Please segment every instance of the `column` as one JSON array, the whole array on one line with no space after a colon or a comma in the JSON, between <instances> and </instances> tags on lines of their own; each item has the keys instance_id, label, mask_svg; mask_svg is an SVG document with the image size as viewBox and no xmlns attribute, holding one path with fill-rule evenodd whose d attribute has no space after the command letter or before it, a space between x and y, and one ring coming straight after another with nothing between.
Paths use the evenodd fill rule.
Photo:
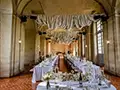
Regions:
<instances>
[{"instance_id":1,"label":"column","mask_svg":"<svg viewBox=\"0 0 120 90\"><path fill-rule=\"evenodd\" d=\"M92 35L91 30L91 25L88 30L88 38L87 36L88 40L87 44L88 46L88 59L91 60L92 60L92 56L91 47L92 43L90 42L92 41L91 38Z\"/></svg>"},{"instance_id":2,"label":"column","mask_svg":"<svg viewBox=\"0 0 120 90\"><path fill-rule=\"evenodd\" d=\"M51 55L52 54L51 51L51 41L48 41L48 54Z\"/></svg>"},{"instance_id":3,"label":"column","mask_svg":"<svg viewBox=\"0 0 120 90\"><path fill-rule=\"evenodd\" d=\"M108 60L109 64L109 72L112 72L110 73L115 74L116 71L115 68L116 70L115 65L115 47L114 36L115 38L114 33L114 28L115 30L114 25L115 27L114 23L115 24L114 18L116 17L112 16L110 18L109 16L108 23L108 40L110 40L110 43L108 48L109 52L108 54L108 58L109 62Z\"/></svg>"},{"instance_id":4,"label":"column","mask_svg":"<svg viewBox=\"0 0 120 90\"><path fill-rule=\"evenodd\" d=\"M46 42L45 37L46 36L42 35L40 37L40 50L43 55L46 55Z\"/></svg>"},{"instance_id":5,"label":"column","mask_svg":"<svg viewBox=\"0 0 120 90\"><path fill-rule=\"evenodd\" d=\"M88 33L85 35L84 36L85 45L84 43L85 52L85 56L88 60L89 56L88 58L89 54L89 50L88 52L89 49L88 44Z\"/></svg>"},{"instance_id":6,"label":"column","mask_svg":"<svg viewBox=\"0 0 120 90\"><path fill-rule=\"evenodd\" d=\"M21 36L20 34L21 39L20 37L21 43L19 42L21 44L19 48L20 50L20 59L19 57L20 61L20 72L23 72L24 70L24 64L25 56L24 58L25 50L25 31L24 24L22 22L20 27L22 28L20 28Z\"/></svg>"},{"instance_id":7,"label":"column","mask_svg":"<svg viewBox=\"0 0 120 90\"><path fill-rule=\"evenodd\" d=\"M16 75L23 71L24 69L24 61L25 47L25 32L23 23L21 23L21 21L18 16L13 15L13 22L12 26L13 24L12 29L12 35L11 39L12 37L11 44L11 57L10 61L11 59L10 64L10 76Z\"/></svg>"},{"instance_id":8,"label":"column","mask_svg":"<svg viewBox=\"0 0 120 90\"><path fill-rule=\"evenodd\" d=\"M47 53L46 51L47 47L46 49L47 43L47 42L45 38L45 35L44 38L44 55L45 57Z\"/></svg>"},{"instance_id":9,"label":"column","mask_svg":"<svg viewBox=\"0 0 120 90\"><path fill-rule=\"evenodd\" d=\"M115 52L116 50L115 55L116 59L115 64L116 70L116 74L120 76L120 64L119 66L120 62L120 13L116 8L115 15L115 28L116 26L114 33L115 33L114 37L115 35Z\"/></svg>"},{"instance_id":10,"label":"column","mask_svg":"<svg viewBox=\"0 0 120 90\"><path fill-rule=\"evenodd\" d=\"M82 35L80 35L78 41L78 56L81 56L82 54Z\"/></svg>"},{"instance_id":11,"label":"column","mask_svg":"<svg viewBox=\"0 0 120 90\"><path fill-rule=\"evenodd\" d=\"M10 77L10 67L11 53L11 43L12 29L12 5L11 1L6 2L2 0L0 0L1 5L0 12L0 77Z\"/></svg>"},{"instance_id":12,"label":"column","mask_svg":"<svg viewBox=\"0 0 120 90\"><path fill-rule=\"evenodd\" d=\"M35 62L36 64L39 60L39 56L40 46L40 36L37 32L36 37L35 50Z\"/></svg>"},{"instance_id":13,"label":"column","mask_svg":"<svg viewBox=\"0 0 120 90\"><path fill-rule=\"evenodd\" d=\"M82 55L86 54L85 53L85 38L83 34L82 36Z\"/></svg>"},{"instance_id":14,"label":"column","mask_svg":"<svg viewBox=\"0 0 120 90\"><path fill-rule=\"evenodd\" d=\"M106 20L104 23L103 21L103 30L104 28L103 32L103 36L104 50L104 58L105 70L108 71L109 69L109 43L106 42L109 41L108 38L108 24Z\"/></svg>"}]
</instances>

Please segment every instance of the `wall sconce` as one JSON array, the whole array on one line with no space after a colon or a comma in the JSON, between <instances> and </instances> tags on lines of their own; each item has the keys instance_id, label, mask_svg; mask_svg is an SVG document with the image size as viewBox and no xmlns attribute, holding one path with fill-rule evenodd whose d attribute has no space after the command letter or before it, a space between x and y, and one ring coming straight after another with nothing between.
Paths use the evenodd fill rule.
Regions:
<instances>
[{"instance_id":1,"label":"wall sconce","mask_svg":"<svg viewBox=\"0 0 120 90\"><path fill-rule=\"evenodd\" d=\"M84 46L87 48L87 45Z\"/></svg>"},{"instance_id":2,"label":"wall sconce","mask_svg":"<svg viewBox=\"0 0 120 90\"><path fill-rule=\"evenodd\" d=\"M109 44L110 42L108 39L106 43Z\"/></svg>"},{"instance_id":3,"label":"wall sconce","mask_svg":"<svg viewBox=\"0 0 120 90\"><path fill-rule=\"evenodd\" d=\"M21 40L18 41L21 45L22 41Z\"/></svg>"}]
</instances>

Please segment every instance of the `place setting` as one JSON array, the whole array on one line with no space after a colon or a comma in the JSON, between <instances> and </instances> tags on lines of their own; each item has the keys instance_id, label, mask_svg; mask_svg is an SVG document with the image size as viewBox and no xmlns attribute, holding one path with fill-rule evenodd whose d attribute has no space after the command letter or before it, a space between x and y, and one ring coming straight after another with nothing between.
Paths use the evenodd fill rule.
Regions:
<instances>
[{"instance_id":1,"label":"place setting","mask_svg":"<svg viewBox=\"0 0 120 90\"><path fill-rule=\"evenodd\" d=\"M43 75L41 79L42 79L43 82L39 83L36 90L42 90L40 89L45 90L116 90L114 86L112 85L110 81L106 79L105 75L103 70L99 69L96 70L100 70L99 71L99 73L95 72L96 68L94 68L94 64L90 61L85 61L86 63L86 65L82 65L82 66L78 68L78 66L75 66L71 59L69 57L69 61L62 53L59 53L58 58L58 60L57 58L55 63L54 61L53 67ZM62 60L66 60L66 63L62 61Z\"/></svg>"}]
</instances>

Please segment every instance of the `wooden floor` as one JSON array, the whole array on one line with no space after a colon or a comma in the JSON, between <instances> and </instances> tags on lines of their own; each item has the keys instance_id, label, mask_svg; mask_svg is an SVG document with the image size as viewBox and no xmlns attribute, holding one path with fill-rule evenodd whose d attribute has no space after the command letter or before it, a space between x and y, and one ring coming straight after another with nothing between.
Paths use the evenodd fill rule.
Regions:
<instances>
[{"instance_id":1,"label":"wooden floor","mask_svg":"<svg viewBox=\"0 0 120 90\"><path fill-rule=\"evenodd\" d=\"M117 89L118 90L120 90L120 77L115 76L113 75L107 74L106 76L112 83Z\"/></svg>"},{"instance_id":2,"label":"wooden floor","mask_svg":"<svg viewBox=\"0 0 120 90\"><path fill-rule=\"evenodd\" d=\"M31 81L32 75L30 74L25 74L23 75L17 76L10 78L0 79L0 90L32 90L32 86ZM108 77L112 82L112 84L118 89L116 90L120 90L120 77L118 77L111 75L107 75L107 79Z\"/></svg>"}]
</instances>

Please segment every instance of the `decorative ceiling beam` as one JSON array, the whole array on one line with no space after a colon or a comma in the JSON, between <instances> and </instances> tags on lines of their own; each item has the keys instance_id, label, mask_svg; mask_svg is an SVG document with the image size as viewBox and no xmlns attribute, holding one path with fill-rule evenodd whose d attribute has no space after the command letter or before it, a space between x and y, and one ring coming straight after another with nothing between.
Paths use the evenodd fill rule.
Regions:
<instances>
[{"instance_id":1,"label":"decorative ceiling beam","mask_svg":"<svg viewBox=\"0 0 120 90\"><path fill-rule=\"evenodd\" d=\"M112 0L112 6L114 6L115 8L117 1L118 0Z\"/></svg>"},{"instance_id":2,"label":"decorative ceiling beam","mask_svg":"<svg viewBox=\"0 0 120 90\"><path fill-rule=\"evenodd\" d=\"M27 6L32 0L20 0L19 2L14 5L16 5L15 9L16 9L14 13L17 17L18 16L22 15L24 10ZM14 4L16 2L13 0Z\"/></svg>"},{"instance_id":3,"label":"decorative ceiling beam","mask_svg":"<svg viewBox=\"0 0 120 90\"><path fill-rule=\"evenodd\" d=\"M12 0L13 12L13 14L16 14L17 8L17 0Z\"/></svg>"},{"instance_id":4,"label":"decorative ceiling beam","mask_svg":"<svg viewBox=\"0 0 120 90\"><path fill-rule=\"evenodd\" d=\"M24 11L27 6L32 0L29 0L25 5L22 10L21 12L21 16L22 15Z\"/></svg>"},{"instance_id":5,"label":"decorative ceiling beam","mask_svg":"<svg viewBox=\"0 0 120 90\"><path fill-rule=\"evenodd\" d=\"M20 0L17 5L17 9L18 7L23 0ZM13 1L14 1L15 0L13 0Z\"/></svg>"},{"instance_id":6,"label":"decorative ceiling beam","mask_svg":"<svg viewBox=\"0 0 120 90\"><path fill-rule=\"evenodd\" d=\"M116 4L116 0L112 0L111 4L109 1L110 0L106 0L106 1L109 5L111 9L111 11L115 11L115 8L114 8Z\"/></svg>"},{"instance_id":7,"label":"decorative ceiling beam","mask_svg":"<svg viewBox=\"0 0 120 90\"><path fill-rule=\"evenodd\" d=\"M43 13L44 14L45 14L44 11L42 4L40 1L38 1Z\"/></svg>"},{"instance_id":8,"label":"decorative ceiling beam","mask_svg":"<svg viewBox=\"0 0 120 90\"><path fill-rule=\"evenodd\" d=\"M108 18L108 13L103 5L100 1L96 0L93 1L95 1L99 4L105 13Z\"/></svg>"}]
</instances>

